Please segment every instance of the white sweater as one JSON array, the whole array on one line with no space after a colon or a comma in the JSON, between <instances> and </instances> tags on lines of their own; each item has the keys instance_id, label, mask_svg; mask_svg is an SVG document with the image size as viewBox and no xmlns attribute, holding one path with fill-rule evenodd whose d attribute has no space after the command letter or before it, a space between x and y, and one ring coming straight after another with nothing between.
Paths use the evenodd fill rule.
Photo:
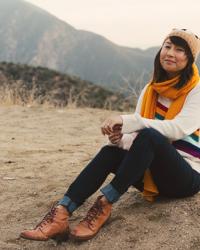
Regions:
<instances>
[{"instance_id":1,"label":"white sweater","mask_svg":"<svg viewBox=\"0 0 200 250\"><path fill-rule=\"evenodd\" d=\"M137 131L144 128L153 128L155 129L168 138L172 141L175 147L185 159L196 171L200 172L200 144L199 133L198 129L200 129L200 82L193 88L187 96L183 107L181 111L176 117L171 120L148 119L141 117L140 113L142 100L145 91L147 86L143 90L140 96L137 104L136 109L134 114L122 115L123 123L122 130L123 136L121 140L117 146L127 150L129 149L131 145L137 134ZM170 99L159 96L158 101L163 108L168 109L171 103Z\"/></svg>"}]
</instances>

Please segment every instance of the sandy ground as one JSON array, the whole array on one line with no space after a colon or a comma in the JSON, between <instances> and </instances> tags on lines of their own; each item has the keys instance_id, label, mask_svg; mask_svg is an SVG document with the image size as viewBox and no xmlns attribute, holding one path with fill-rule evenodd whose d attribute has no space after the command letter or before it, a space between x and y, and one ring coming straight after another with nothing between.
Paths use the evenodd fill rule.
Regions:
<instances>
[{"instance_id":1,"label":"sandy ground","mask_svg":"<svg viewBox=\"0 0 200 250\"><path fill-rule=\"evenodd\" d=\"M101 134L99 129L101 122L111 112L102 110L86 109L58 109L43 107L15 107L0 107L0 153L0 209L1 213L0 220L0 249L70 249L126 249L149 250L163 249L167 250L184 249L200 249L200 198L199 194L191 198L176 200L169 200L165 199L159 200L154 203L149 203L143 199L137 190L130 188L127 192L113 208L112 216L109 221L95 238L89 241L81 243L69 241L59 244L53 240L46 242L30 241L18 238L21 230L35 226L51 206L53 202L61 198L68 186L106 140ZM76 211L70 221L72 226L82 218L95 199L98 194L94 194L83 206Z\"/></svg>"}]
</instances>

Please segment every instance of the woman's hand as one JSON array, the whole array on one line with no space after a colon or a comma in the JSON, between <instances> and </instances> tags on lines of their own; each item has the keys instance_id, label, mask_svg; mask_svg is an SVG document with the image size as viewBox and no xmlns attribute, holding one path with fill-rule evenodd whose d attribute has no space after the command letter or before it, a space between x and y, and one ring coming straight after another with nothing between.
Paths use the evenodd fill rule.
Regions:
<instances>
[{"instance_id":1,"label":"woman's hand","mask_svg":"<svg viewBox=\"0 0 200 250\"><path fill-rule=\"evenodd\" d=\"M119 142L121 139L123 135L121 132L119 133L111 133L108 137L109 141L113 144L115 144L119 143Z\"/></svg>"},{"instance_id":2,"label":"woman's hand","mask_svg":"<svg viewBox=\"0 0 200 250\"><path fill-rule=\"evenodd\" d=\"M116 116L112 116L106 119L103 123L101 127L102 134L105 135L110 135L114 133L114 132L117 133L121 132L123 121L121 117L122 116L117 115Z\"/></svg>"}]
</instances>

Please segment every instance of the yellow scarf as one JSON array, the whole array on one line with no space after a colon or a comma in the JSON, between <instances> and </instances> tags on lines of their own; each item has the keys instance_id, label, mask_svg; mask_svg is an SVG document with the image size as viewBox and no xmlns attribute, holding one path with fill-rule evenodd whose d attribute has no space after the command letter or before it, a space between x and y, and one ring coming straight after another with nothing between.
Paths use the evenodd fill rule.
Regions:
<instances>
[{"instance_id":1,"label":"yellow scarf","mask_svg":"<svg viewBox=\"0 0 200 250\"><path fill-rule=\"evenodd\" d=\"M189 82L184 86L180 89L173 88L179 80L179 76L169 80L159 83L149 83L143 97L141 111L141 116L145 118L154 119L155 115L156 105L159 94L164 97L169 98L173 100L166 114L165 119L170 120L174 118L181 110L185 101L187 95L197 84L199 80L199 74L197 66L193 63L193 75ZM149 168L145 173L144 178L144 188L143 195L146 200L150 201L154 201L155 197L159 194L159 192L152 178Z\"/></svg>"}]
</instances>

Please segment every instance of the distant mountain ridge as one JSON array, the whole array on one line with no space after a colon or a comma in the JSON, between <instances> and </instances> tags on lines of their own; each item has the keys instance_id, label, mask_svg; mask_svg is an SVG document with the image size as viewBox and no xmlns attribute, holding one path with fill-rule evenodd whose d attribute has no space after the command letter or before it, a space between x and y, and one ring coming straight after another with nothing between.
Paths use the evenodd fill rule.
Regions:
<instances>
[{"instance_id":1,"label":"distant mountain ridge","mask_svg":"<svg viewBox=\"0 0 200 250\"><path fill-rule=\"evenodd\" d=\"M101 36L93 33L81 30L77 30L70 25L60 20L41 9L27 2L20 0L0 0L0 61L19 63L46 67L77 76L105 86L110 85L115 85L121 82L123 76L139 75L143 72L149 72L152 67L152 56L147 49L146 52L139 49L134 49L118 46Z\"/></svg>"},{"instance_id":2,"label":"distant mountain ridge","mask_svg":"<svg viewBox=\"0 0 200 250\"><path fill-rule=\"evenodd\" d=\"M88 80L106 87L113 89L126 82L137 85L140 78L144 85L150 76L153 66L153 59L159 47L150 48L146 50L136 49L119 46L101 36L94 33L76 29L45 11L27 2L20 0L0 0L0 61L5 61L9 62L27 64L37 66L43 66L65 73L78 76L84 80Z\"/></svg>"}]
</instances>

